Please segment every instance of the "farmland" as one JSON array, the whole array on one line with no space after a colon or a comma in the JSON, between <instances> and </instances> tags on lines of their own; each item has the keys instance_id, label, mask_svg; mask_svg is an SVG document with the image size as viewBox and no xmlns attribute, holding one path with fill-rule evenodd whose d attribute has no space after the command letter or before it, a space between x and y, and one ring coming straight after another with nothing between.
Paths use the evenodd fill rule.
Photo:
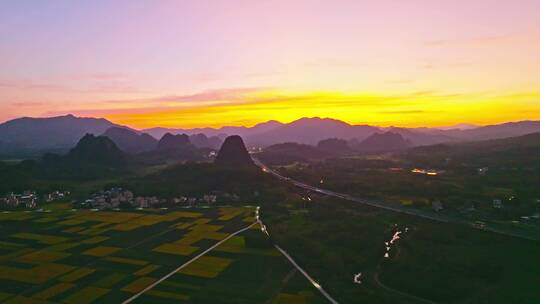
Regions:
<instances>
[{"instance_id":1,"label":"farmland","mask_svg":"<svg viewBox=\"0 0 540 304\"><path fill-rule=\"evenodd\" d=\"M540 303L540 295L537 284L540 265L537 261L540 250L538 242L494 233L456 224L438 222L387 211L334 198L312 196L312 200L305 208L302 200L289 202L287 216L283 210L263 208L264 219L274 240L283 247L340 303ZM356 273L362 273L361 284L353 284L353 278ZM398 241L391 242L396 231L401 231Z\"/></svg>"},{"instance_id":2,"label":"farmland","mask_svg":"<svg viewBox=\"0 0 540 304\"><path fill-rule=\"evenodd\" d=\"M323 303L327 303L299 272L295 270L264 237L256 225L251 229L230 239L205 256L199 259L142 295L133 303L169 303L173 300L184 300L189 299L188 303Z\"/></svg>"},{"instance_id":3,"label":"farmland","mask_svg":"<svg viewBox=\"0 0 540 304\"><path fill-rule=\"evenodd\" d=\"M117 212L60 209L49 212L0 212L0 303L118 303L128 299L234 232L255 223L254 209L247 207L225 207L221 208L160 210ZM260 302L283 303L322 303L315 289L275 250L256 225L248 230L231 238L137 298L133 303L167 303L172 301L184 303L255 303Z\"/></svg>"}]
</instances>

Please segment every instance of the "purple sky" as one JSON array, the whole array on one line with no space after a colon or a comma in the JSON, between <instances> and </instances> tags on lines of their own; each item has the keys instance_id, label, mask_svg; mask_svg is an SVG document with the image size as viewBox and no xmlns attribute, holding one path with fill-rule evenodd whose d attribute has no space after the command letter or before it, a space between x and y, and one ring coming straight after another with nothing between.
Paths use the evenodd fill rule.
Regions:
<instances>
[{"instance_id":1,"label":"purple sky","mask_svg":"<svg viewBox=\"0 0 540 304\"><path fill-rule=\"evenodd\" d=\"M224 103L245 102L244 98L191 100L187 96L217 90L256 90L266 97L273 95L302 96L316 92L329 92L357 96L413 95L420 91L436 95L461 95L460 102L479 102L485 99L527 94L533 97L520 101L529 106L539 105L540 71L540 1L238 1L78 1L74 0L36 1L13 0L0 2L0 108L0 121L23 115L46 115L67 113L108 113L191 108ZM285 112L264 118L294 117ZM179 97L173 102L163 103L163 96ZM538 118L540 114L534 113L520 118ZM434 108L433 101L426 100L426 108ZM509 106L516 104L505 99Z\"/></svg>"}]
</instances>

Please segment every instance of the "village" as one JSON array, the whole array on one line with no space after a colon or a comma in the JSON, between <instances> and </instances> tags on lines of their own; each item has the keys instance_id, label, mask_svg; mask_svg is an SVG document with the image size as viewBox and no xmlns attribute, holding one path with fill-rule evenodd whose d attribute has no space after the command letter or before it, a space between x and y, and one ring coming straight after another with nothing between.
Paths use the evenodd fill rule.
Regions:
<instances>
[{"instance_id":1,"label":"village","mask_svg":"<svg viewBox=\"0 0 540 304\"><path fill-rule=\"evenodd\" d=\"M64 199L71 194L69 191L55 191L40 196L36 191L27 190L20 193L10 193L0 198L0 208L5 209L18 209L22 208L29 209L34 209L38 207L42 203L46 203L58 200Z\"/></svg>"},{"instance_id":2,"label":"village","mask_svg":"<svg viewBox=\"0 0 540 304\"><path fill-rule=\"evenodd\" d=\"M135 208L139 209L181 206L198 206L215 204L218 198L217 194L205 194L199 197L187 196L182 196L171 198L159 198L155 196L135 196L132 191L118 187L113 187L112 189L97 192L91 195L90 197L80 204L80 208L100 209L98 210L111 209L128 209ZM238 198L233 195L224 194L223 196L233 200Z\"/></svg>"}]
</instances>

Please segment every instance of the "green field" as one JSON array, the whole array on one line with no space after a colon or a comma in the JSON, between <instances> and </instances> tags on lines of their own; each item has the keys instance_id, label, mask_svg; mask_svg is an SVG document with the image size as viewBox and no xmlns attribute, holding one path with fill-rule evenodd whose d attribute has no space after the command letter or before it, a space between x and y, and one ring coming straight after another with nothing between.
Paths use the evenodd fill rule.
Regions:
<instances>
[{"instance_id":1,"label":"green field","mask_svg":"<svg viewBox=\"0 0 540 304\"><path fill-rule=\"evenodd\" d=\"M289 264L271 244L259 230L257 225L252 229L232 238L192 264L156 286L133 303L169 303L176 298L181 303L272 303L276 304L301 303L327 303L317 291L310 285L306 279Z\"/></svg>"},{"instance_id":2,"label":"green field","mask_svg":"<svg viewBox=\"0 0 540 304\"><path fill-rule=\"evenodd\" d=\"M539 303L540 297L537 288L540 266L537 262L540 251L540 243L478 230L462 225L441 223L379 210L349 202L312 195L313 201L306 206L293 195L282 202L262 204L261 214L272 236L269 240L257 224L231 238L136 298L132 303L271 303L328 303L314 287L274 248L273 241L286 249L302 267L340 303ZM51 212L0 212L0 303L119 303L137 294L191 259L235 232L255 222L254 207L236 207L132 211L74 211L59 203L49 205ZM388 257L384 257L385 245L396 229L407 232L392 246ZM362 284L354 284L353 275L363 272Z\"/></svg>"},{"instance_id":3,"label":"green field","mask_svg":"<svg viewBox=\"0 0 540 304\"><path fill-rule=\"evenodd\" d=\"M138 212L73 211L60 209L49 212L0 212L0 303L119 303L129 298L230 234L254 222L254 208L235 207L223 208L142 211ZM211 303L255 303L262 299L276 303L317 303L317 292L305 279L294 272L292 266L274 250L261 232L254 225L253 229L231 239L146 293L136 301L148 303L207 303L211 299Z\"/></svg>"},{"instance_id":4,"label":"green field","mask_svg":"<svg viewBox=\"0 0 540 304\"><path fill-rule=\"evenodd\" d=\"M312 202L304 212L302 202L288 204L288 210L266 208L261 209L267 225L275 241L283 247L340 303L527 303L540 303L538 288L540 269L540 243L471 228L463 225L443 223L381 210L342 200L314 197ZM388 257L384 257L386 244L391 238L395 229L402 231L401 239L391 246ZM362 284L353 284L353 275L363 272Z\"/></svg>"}]
</instances>

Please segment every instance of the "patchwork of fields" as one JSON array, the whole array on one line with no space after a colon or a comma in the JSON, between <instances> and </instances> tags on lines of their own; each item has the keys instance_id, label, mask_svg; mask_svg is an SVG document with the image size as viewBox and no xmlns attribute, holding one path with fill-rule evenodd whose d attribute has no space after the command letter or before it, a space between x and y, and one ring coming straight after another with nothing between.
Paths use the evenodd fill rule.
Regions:
<instances>
[{"instance_id":1,"label":"patchwork of fields","mask_svg":"<svg viewBox=\"0 0 540 304\"><path fill-rule=\"evenodd\" d=\"M219 208L120 212L56 210L50 213L28 212L0 213L0 303L120 303L138 293L232 233L255 222L254 208ZM255 224L251 229L233 237L137 298L134 303L324 303L317 292L272 246Z\"/></svg>"}]
</instances>

